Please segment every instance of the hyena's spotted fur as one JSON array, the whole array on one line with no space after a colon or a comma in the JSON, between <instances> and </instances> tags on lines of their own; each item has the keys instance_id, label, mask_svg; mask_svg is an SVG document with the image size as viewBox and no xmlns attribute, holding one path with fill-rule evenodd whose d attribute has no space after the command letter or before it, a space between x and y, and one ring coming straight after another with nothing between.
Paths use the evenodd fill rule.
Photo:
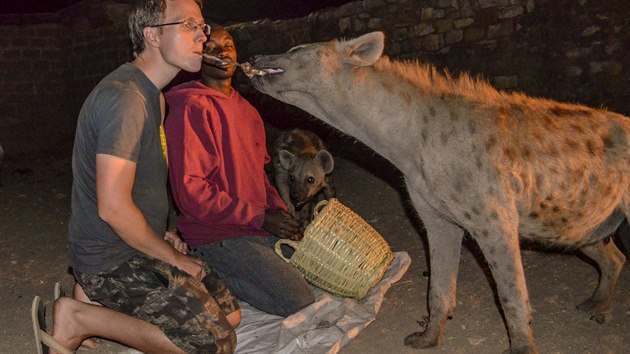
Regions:
<instances>
[{"instance_id":1,"label":"hyena's spotted fur","mask_svg":"<svg viewBox=\"0 0 630 354\"><path fill-rule=\"evenodd\" d=\"M258 57L253 64L260 68L280 68L283 73L254 78L254 84L257 89L280 100L297 106L344 132L357 138L391 161L403 172L411 199L427 230L431 271L429 303L430 319L424 332L410 335L405 342L415 348L437 345L443 335L446 320L455 308L456 281L462 237L466 229L479 245L492 271L510 335L510 351L516 353L537 352L530 324L531 314L517 236L568 249L578 248L595 261L600 269L600 281L593 295L579 306L600 322L606 319L618 276L625 258L608 237L630 212L628 141L630 137L630 122L627 117L604 110L497 91L484 82L463 75L457 78L437 72L431 65L394 61L381 56L385 37L379 31L355 39L301 45L284 54Z\"/></svg>"}]
</instances>

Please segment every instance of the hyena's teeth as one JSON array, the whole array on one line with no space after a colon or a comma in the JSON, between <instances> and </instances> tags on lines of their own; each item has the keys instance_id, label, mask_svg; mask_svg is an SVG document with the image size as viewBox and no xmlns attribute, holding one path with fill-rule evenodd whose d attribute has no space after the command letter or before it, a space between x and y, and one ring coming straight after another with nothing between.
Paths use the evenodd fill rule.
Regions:
<instances>
[{"instance_id":1,"label":"hyena's teeth","mask_svg":"<svg viewBox=\"0 0 630 354\"><path fill-rule=\"evenodd\" d=\"M266 68L268 69L263 69L261 70L265 72L265 74L271 74L280 73L284 72L284 70L279 68L273 69L275 68Z\"/></svg>"},{"instance_id":2,"label":"hyena's teeth","mask_svg":"<svg viewBox=\"0 0 630 354\"><path fill-rule=\"evenodd\" d=\"M254 67L249 63L247 62L243 62L245 63L240 64L240 66L243 71L250 79L255 76L263 76L268 74L272 74L284 72L284 70L280 69L269 68L263 69L258 69Z\"/></svg>"}]
</instances>

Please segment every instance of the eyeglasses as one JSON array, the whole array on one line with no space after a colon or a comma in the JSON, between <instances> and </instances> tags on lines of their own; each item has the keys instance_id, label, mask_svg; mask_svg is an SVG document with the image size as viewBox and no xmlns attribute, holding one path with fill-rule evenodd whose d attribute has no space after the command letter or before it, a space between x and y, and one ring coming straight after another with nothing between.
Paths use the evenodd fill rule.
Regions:
<instances>
[{"instance_id":1,"label":"eyeglasses","mask_svg":"<svg viewBox=\"0 0 630 354\"><path fill-rule=\"evenodd\" d=\"M153 25L147 26L152 28L166 26L174 25L178 25L182 24L188 30L192 32L196 32L199 29L201 29L205 36L210 36L211 32L211 26L207 24L198 24L197 22L190 20L183 20L183 21L168 23Z\"/></svg>"}]
</instances>

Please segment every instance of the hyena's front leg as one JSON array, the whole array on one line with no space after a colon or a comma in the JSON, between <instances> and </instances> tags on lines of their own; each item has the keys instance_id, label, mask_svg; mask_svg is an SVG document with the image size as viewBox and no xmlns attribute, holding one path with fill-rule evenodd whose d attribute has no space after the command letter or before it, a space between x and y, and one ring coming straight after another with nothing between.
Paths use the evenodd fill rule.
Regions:
<instances>
[{"instance_id":1,"label":"hyena's front leg","mask_svg":"<svg viewBox=\"0 0 630 354\"><path fill-rule=\"evenodd\" d=\"M278 192L280 196L283 200L287 206L287 210L292 216L296 217L295 206L292 204L290 196L290 188L288 184L288 173L285 171L276 171L275 181Z\"/></svg>"},{"instance_id":2,"label":"hyena's front leg","mask_svg":"<svg viewBox=\"0 0 630 354\"><path fill-rule=\"evenodd\" d=\"M613 242L610 240L599 242L579 249L597 264L600 272L599 281L596 290L592 296L578 306L578 309L585 311L591 314L591 319L599 323L604 323L610 318L610 314L608 310L613 298L618 278L626 258Z\"/></svg>"},{"instance_id":3,"label":"hyena's front leg","mask_svg":"<svg viewBox=\"0 0 630 354\"><path fill-rule=\"evenodd\" d=\"M496 217L488 217L496 223L487 224L477 230L469 230L477 242L490 268L496 284L497 291L507 324L510 341L509 353L529 354L538 353L531 328L531 312L522 263L518 238L517 223L518 217L515 211L496 211L491 213ZM512 214L511 218L505 214Z\"/></svg>"},{"instance_id":4,"label":"hyena's front leg","mask_svg":"<svg viewBox=\"0 0 630 354\"><path fill-rule=\"evenodd\" d=\"M424 331L411 334L405 338L405 345L415 348L424 348L438 345L442 338L448 317L452 315L456 304L456 291L457 273L460 259L460 255L463 236L463 230L459 227L444 219L436 213L420 199L412 196L412 200L426 229L429 248L430 272L429 299L429 320Z\"/></svg>"}]
</instances>

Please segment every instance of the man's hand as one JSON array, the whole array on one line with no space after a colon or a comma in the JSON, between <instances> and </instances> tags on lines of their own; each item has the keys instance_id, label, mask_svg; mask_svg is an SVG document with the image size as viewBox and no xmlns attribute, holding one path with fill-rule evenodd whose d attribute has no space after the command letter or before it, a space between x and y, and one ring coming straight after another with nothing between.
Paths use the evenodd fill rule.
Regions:
<instances>
[{"instance_id":1,"label":"man's hand","mask_svg":"<svg viewBox=\"0 0 630 354\"><path fill-rule=\"evenodd\" d=\"M188 245L174 232L166 231L164 238L168 243L172 245L174 249L181 253L185 257L178 257L173 265L179 269L185 272L198 279L198 280L202 280L206 275L202 263L202 261L196 258L187 256Z\"/></svg>"},{"instance_id":2,"label":"man's hand","mask_svg":"<svg viewBox=\"0 0 630 354\"><path fill-rule=\"evenodd\" d=\"M172 245L176 250L185 255L187 254L188 246L175 232L170 231L166 231L164 238L164 239Z\"/></svg>"},{"instance_id":3,"label":"man's hand","mask_svg":"<svg viewBox=\"0 0 630 354\"><path fill-rule=\"evenodd\" d=\"M189 274L193 277L199 279L197 280L202 280L206 275L205 271L202 264L202 260L186 255L180 255L177 259L173 264L175 266L179 269Z\"/></svg>"},{"instance_id":4,"label":"man's hand","mask_svg":"<svg viewBox=\"0 0 630 354\"><path fill-rule=\"evenodd\" d=\"M303 237L304 230L300 222L284 210L280 209L276 209L272 210L267 210L265 214L263 225L262 228L280 238L288 239L296 241L300 241Z\"/></svg>"}]
</instances>

